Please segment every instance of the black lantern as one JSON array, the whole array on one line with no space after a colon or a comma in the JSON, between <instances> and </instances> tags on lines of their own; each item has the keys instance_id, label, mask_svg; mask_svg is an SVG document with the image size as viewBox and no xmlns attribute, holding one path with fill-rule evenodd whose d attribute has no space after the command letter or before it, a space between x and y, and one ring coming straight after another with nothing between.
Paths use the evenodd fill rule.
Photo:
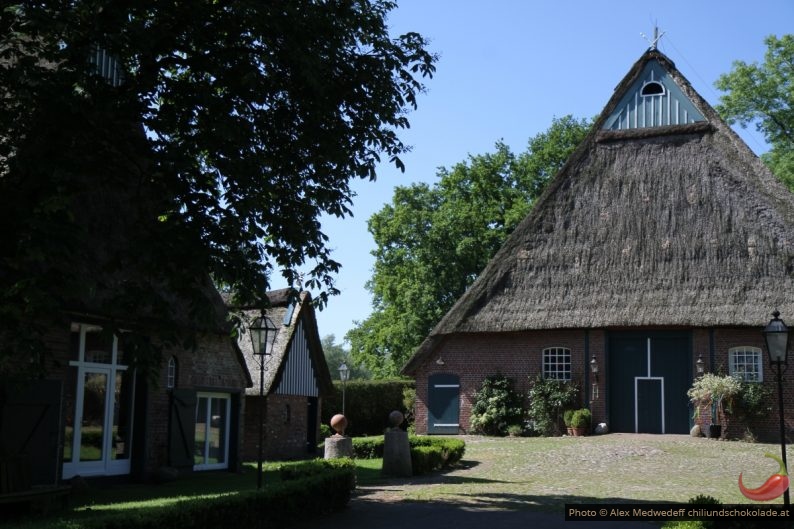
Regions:
<instances>
[{"instance_id":1,"label":"black lantern","mask_svg":"<svg viewBox=\"0 0 794 529\"><path fill-rule=\"evenodd\" d=\"M596 382L598 381L599 365L595 355L593 355L589 363L591 371Z\"/></svg>"},{"instance_id":2,"label":"black lantern","mask_svg":"<svg viewBox=\"0 0 794 529\"><path fill-rule=\"evenodd\" d=\"M765 340L770 361L770 365L777 373L779 404L779 417L782 459L783 464L787 471L786 445L786 434L784 416L784 405L783 394L782 375L787 366L788 329L784 322L779 318L780 314L776 309L773 313L773 318L762 332ZM784 505L788 506L790 502L789 490L787 488L784 493Z\"/></svg>"},{"instance_id":3,"label":"black lantern","mask_svg":"<svg viewBox=\"0 0 794 529\"><path fill-rule=\"evenodd\" d=\"M350 372L349 368L345 365L347 364L343 362L338 369L341 382L342 380L343 391L342 415L345 415L345 389L346 383L349 378Z\"/></svg>"},{"instance_id":4,"label":"black lantern","mask_svg":"<svg viewBox=\"0 0 794 529\"><path fill-rule=\"evenodd\" d=\"M696 371L698 375L700 375L704 374L705 370L705 363L702 357L702 355L699 355L697 360L695 364L696 366Z\"/></svg>"},{"instance_id":5,"label":"black lantern","mask_svg":"<svg viewBox=\"0 0 794 529\"><path fill-rule=\"evenodd\" d=\"M764 336L769 356L770 362L779 364L787 364L788 335L789 337L788 329L784 322L779 317L780 313L777 310L773 312L773 318L762 332Z\"/></svg>"},{"instance_id":6,"label":"black lantern","mask_svg":"<svg viewBox=\"0 0 794 529\"><path fill-rule=\"evenodd\" d=\"M264 429L264 411L265 407L264 398L264 374L265 358L272 353L272 348L277 332L277 328L270 318L265 315L263 310L260 316L253 321L249 327L249 331L252 343L253 353L255 357L259 357L260 377L260 381L259 388L260 392L259 411L259 437L258 458L257 489L261 489L262 483L262 472Z\"/></svg>"}]
</instances>

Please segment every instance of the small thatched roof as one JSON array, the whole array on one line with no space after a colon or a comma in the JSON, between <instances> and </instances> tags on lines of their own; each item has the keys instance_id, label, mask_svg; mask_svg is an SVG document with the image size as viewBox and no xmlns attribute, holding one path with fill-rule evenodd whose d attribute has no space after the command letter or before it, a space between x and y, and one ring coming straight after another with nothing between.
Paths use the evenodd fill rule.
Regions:
<instances>
[{"instance_id":1,"label":"small thatched roof","mask_svg":"<svg viewBox=\"0 0 794 529\"><path fill-rule=\"evenodd\" d=\"M591 132L477 279L419 347L403 371L411 374L447 334L570 328L764 326L775 308L794 316L794 197L696 92L668 58L654 49L645 53L619 85ZM699 122L626 130L607 130L606 120L620 111L617 105L651 60L660 65L705 119Z\"/></svg>"},{"instance_id":2,"label":"small thatched roof","mask_svg":"<svg viewBox=\"0 0 794 529\"><path fill-rule=\"evenodd\" d=\"M302 327L308 347L313 373L320 396L326 396L332 393L333 387L330 373L324 355L317 327L316 319L310 293L305 291L299 294L292 289L287 288L266 293L270 304L264 312L278 328L271 355L266 360L264 375L264 391L266 395L276 391L283 375L286 362L294 340L299 338L298 329ZM255 357L247 327L252 322L261 314L261 309L252 307L232 308L245 324L239 335L238 344L242 351L253 380L253 386L246 390L247 396L256 396L260 395L259 374L260 369L259 358ZM302 321L303 325L299 327L298 322Z\"/></svg>"}]
</instances>

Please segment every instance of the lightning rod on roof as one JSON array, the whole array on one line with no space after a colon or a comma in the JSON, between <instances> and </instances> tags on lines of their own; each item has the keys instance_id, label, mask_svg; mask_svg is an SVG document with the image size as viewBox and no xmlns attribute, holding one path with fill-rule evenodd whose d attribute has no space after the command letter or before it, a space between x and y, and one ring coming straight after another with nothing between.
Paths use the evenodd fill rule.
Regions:
<instances>
[{"instance_id":1,"label":"lightning rod on roof","mask_svg":"<svg viewBox=\"0 0 794 529\"><path fill-rule=\"evenodd\" d=\"M653 40L649 39L644 33L640 33L641 37L648 41L650 45L650 50L656 50L658 41L660 40L665 33L659 33L659 29L657 25L654 28L654 33Z\"/></svg>"}]
</instances>

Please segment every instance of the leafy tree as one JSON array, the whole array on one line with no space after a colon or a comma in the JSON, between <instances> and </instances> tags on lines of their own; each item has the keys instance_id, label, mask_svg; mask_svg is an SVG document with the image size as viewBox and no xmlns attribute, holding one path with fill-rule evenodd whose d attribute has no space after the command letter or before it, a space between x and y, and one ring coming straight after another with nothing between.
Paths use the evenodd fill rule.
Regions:
<instances>
[{"instance_id":1,"label":"leafy tree","mask_svg":"<svg viewBox=\"0 0 794 529\"><path fill-rule=\"evenodd\" d=\"M754 122L757 130L763 133L767 142L771 145L771 150L762 157L776 176L794 191L794 88L794 35L785 35L780 38L769 36L764 40L768 47L763 64L754 63L748 64L742 61L735 61L730 72L721 76L714 85L724 92L716 109L729 124L738 123L742 128Z\"/></svg>"},{"instance_id":2,"label":"leafy tree","mask_svg":"<svg viewBox=\"0 0 794 529\"><path fill-rule=\"evenodd\" d=\"M548 130L530 139L527 151L516 157L504 143L497 143L495 152L473 156L449 169L441 168L438 172L439 182L432 186L422 183L396 188L391 202L370 218L368 225L376 243L374 273L367 286L373 295L373 313L348 333L352 357L364 363L377 378L396 375L418 345L475 279L515 227L528 213L533 203L588 131L590 122L568 116L554 121Z\"/></svg>"},{"instance_id":3,"label":"leafy tree","mask_svg":"<svg viewBox=\"0 0 794 529\"><path fill-rule=\"evenodd\" d=\"M402 168L399 156L407 150L397 133L409 125L405 111L416 106L424 77L433 76L435 59L418 33L390 37L385 17L397 5L389 0L348 0L172 2L100 0L49 0L4 4L0 17L0 202L0 340L5 354L27 354L42 349L41 334L68 308L92 292L98 314L131 316L143 307L167 329L197 327L213 317L202 276L229 287L242 303L259 302L273 272L281 273L294 285L298 267L311 266L305 286L319 291L319 304L335 293L334 275L340 265L332 259L318 219L323 214L348 216L353 195L348 184L354 178L373 179L381 154ZM104 51L111 59L115 81L100 73L94 58ZM191 300L182 321L176 321L171 299ZM133 268L140 281L118 278Z\"/></svg>"},{"instance_id":4,"label":"leafy tree","mask_svg":"<svg viewBox=\"0 0 794 529\"><path fill-rule=\"evenodd\" d=\"M350 370L350 379L367 379L371 378L369 373L364 367L357 364L350 358L349 351L340 344L335 343L336 337L332 333L321 338L321 342L325 357L331 376L333 380L339 380L340 378L338 367L344 362Z\"/></svg>"}]
</instances>

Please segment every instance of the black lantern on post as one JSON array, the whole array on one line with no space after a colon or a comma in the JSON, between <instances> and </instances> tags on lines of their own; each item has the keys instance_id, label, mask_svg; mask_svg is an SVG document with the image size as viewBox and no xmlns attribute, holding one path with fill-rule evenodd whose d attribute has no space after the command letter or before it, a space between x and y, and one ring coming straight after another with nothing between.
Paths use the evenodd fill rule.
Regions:
<instances>
[{"instance_id":1,"label":"black lantern on post","mask_svg":"<svg viewBox=\"0 0 794 529\"><path fill-rule=\"evenodd\" d=\"M260 379L259 388L260 392L259 425L258 467L257 476L257 490L261 489L262 481L263 446L264 436L264 410L265 406L264 397L264 374L265 358L272 353L272 346L276 336L277 328L270 318L265 315L263 311L259 317L250 325L249 330L251 338L254 357L258 359L260 370Z\"/></svg>"},{"instance_id":2,"label":"black lantern on post","mask_svg":"<svg viewBox=\"0 0 794 529\"><path fill-rule=\"evenodd\" d=\"M787 472L786 443L786 433L785 429L782 375L785 371L787 367L787 361L788 339L789 335L787 326L779 317L780 314L776 309L773 313L773 318L762 332L763 333L769 356L770 365L777 373L779 404L780 431L781 441L782 461ZM784 491L784 505L788 506L790 502L789 490Z\"/></svg>"},{"instance_id":3,"label":"black lantern on post","mask_svg":"<svg viewBox=\"0 0 794 529\"><path fill-rule=\"evenodd\" d=\"M347 364L343 362L338 369L341 382L342 380L343 391L342 415L345 415L345 397L346 383L349 378L350 372L349 368L345 365Z\"/></svg>"}]
</instances>

